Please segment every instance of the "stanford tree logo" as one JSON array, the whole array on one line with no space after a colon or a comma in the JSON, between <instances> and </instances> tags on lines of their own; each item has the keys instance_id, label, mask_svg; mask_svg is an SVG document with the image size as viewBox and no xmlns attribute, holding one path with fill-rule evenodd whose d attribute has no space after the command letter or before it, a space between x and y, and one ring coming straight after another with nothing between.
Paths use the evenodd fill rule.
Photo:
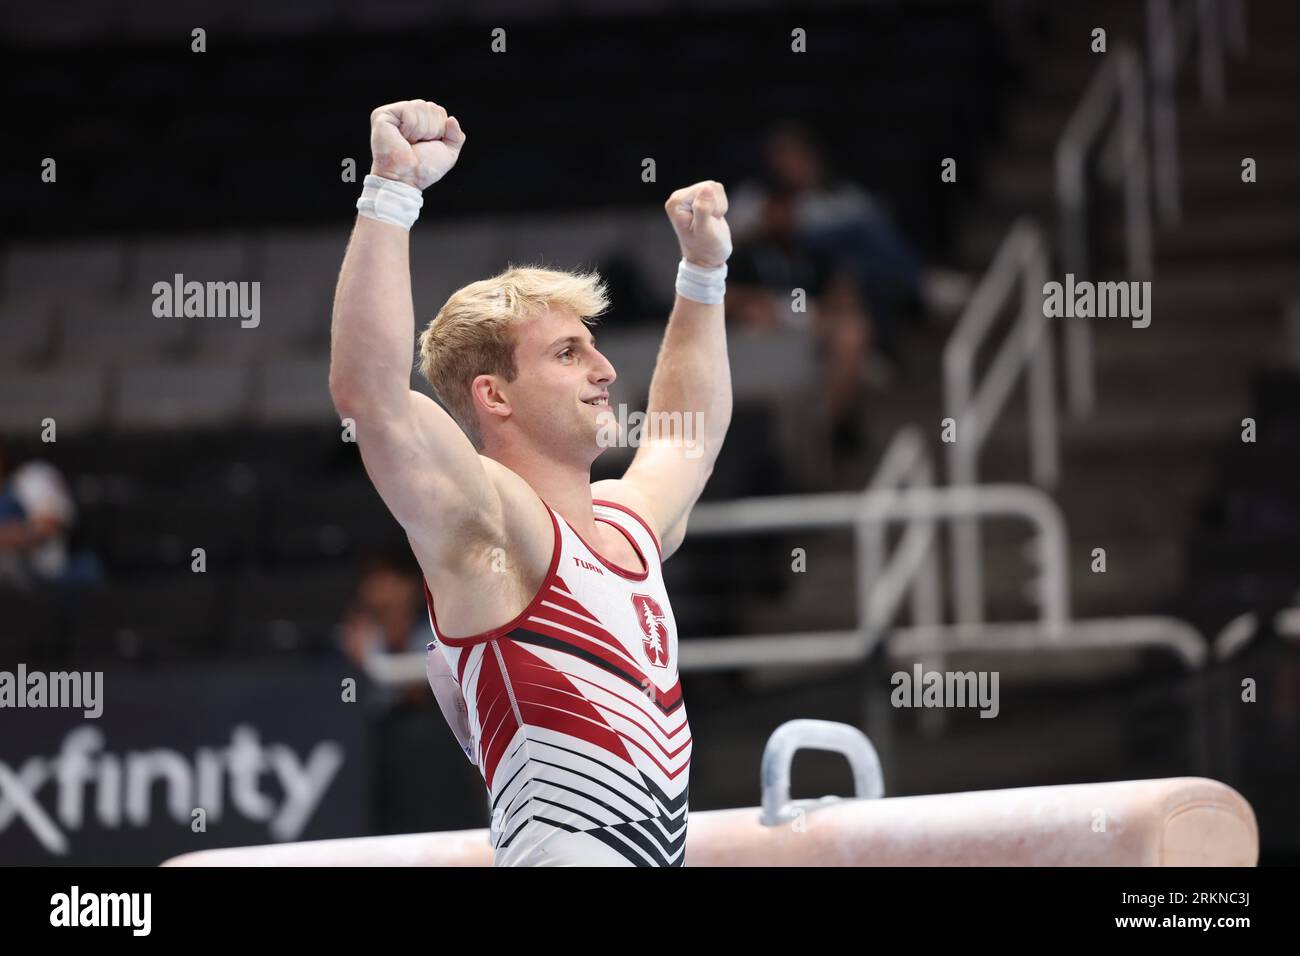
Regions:
<instances>
[{"instance_id":1,"label":"stanford tree logo","mask_svg":"<svg viewBox=\"0 0 1300 956\"><path fill-rule=\"evenodd\" d=\"M667 667L669 655L669 635L664 613L661 606L650 595L634 594L632 600L642 632L646 655L651 664L658 667Z\"/></svg>"}]
</instances>

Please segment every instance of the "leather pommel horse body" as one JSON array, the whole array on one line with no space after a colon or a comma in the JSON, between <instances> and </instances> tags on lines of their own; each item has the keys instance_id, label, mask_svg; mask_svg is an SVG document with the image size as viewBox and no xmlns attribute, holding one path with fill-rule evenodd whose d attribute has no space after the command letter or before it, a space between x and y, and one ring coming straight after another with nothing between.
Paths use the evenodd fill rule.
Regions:
<instances>
[{"instance_id":1,"label":"leather pommel horse body","mask_svg":"<svg viewBox=\"0 0 1300 956\"><path fill-rule=\"evenodd\" d=\"M845 799L795 812L792 818L771 827L760 822L759 807L699 812L690 815L686 857L687 866L1254 866L1258 860L1258 828L1251 806L1236 790L1209 778L1173 778L875 799ZM489 866L493 857L486 829L478 829L199 851L165 861L167 866Z\"/></svg>"}]
</instances>

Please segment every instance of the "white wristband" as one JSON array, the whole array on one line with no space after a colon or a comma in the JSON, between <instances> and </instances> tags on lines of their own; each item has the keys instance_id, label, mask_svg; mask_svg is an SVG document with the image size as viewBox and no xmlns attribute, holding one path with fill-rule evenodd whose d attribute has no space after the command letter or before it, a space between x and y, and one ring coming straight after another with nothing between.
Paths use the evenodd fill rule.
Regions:
<instances>
[{"instance_id":1,"label":"white wristband","mask_svg":"<svg viewBox=\"0 0 1300 956\"><path fill-rule=\"evenodd\" d=\"M720 304L724 301L725 295L727 268L726 264L711 268L692 264L684 258L680 261L676 284L676 293L685 298L705 304Z\"/></svg>"},{"instance_id":2,"label":"white wristband","mask_svg":"<svg viewBox=\"0 0 1300 956\"><path fill-rule=\"evenodd\" d=\"M362 194L356 205L360 215L380 221L393 224L409 230L417 219L423 202L420 190L408 184L369 174L364 177Z\"/></svg>"}]
</instances>

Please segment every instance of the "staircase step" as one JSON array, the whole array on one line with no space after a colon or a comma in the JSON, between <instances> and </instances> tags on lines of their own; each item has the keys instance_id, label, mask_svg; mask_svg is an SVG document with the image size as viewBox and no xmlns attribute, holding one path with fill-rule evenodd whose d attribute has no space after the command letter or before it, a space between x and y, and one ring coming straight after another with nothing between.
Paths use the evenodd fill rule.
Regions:
<instances>
[{"instance_id":1,"label":"staircase step","mask_svg":"<svg viewBox=\"0 0 1300 956\"><path fill-rule=\"evenodd\" d=\"M1245 58L1224 57L1225 97L1239 96L1245 100L1250 100L1249 92L1288 86L1300 79L1300 62L1295 58L1293 49L1271 46L1266 49L1249 52ZM1058 55L1043 58L1026 84L1036 95L1049 100L1065 97L1081 98L1104 61L1105 54L1090 53L1086 44L1059 49ZM1177 79L1180 95L1199 98L1200 92L1197 62L1194 54L1185 63ZM1147 55L1146 50L1140 50L1144 62Z\"/></svg>"},{"instance_id":2,"label":"staircase step","mask_svg":"<svg viewBox=\"0 0 1300 956\"><path fill-rule=\"evenodd\" d=\"M1071 614L1075 617L1095 617L1149 612L1158 600L1177 586L1183 570L1184 546L1178 535L1163 538L1135 537L1071 529L1070 578ZM1028 596L1037 568L1016 551L986 547L984 556L983 573L989 607L998 609L998 618L990 615L989 619L1021 619L1034 610ZM1107 571L1103 573L1092 572L1092 549L1105 548Z\"/></svg>"},{"instance_id":3,"label":"staircase step","mask_svg":"<svg viewBox=\"0 0 1300 956\"><path fill-rule=\"evenodd\" d=\"M1300 253L1300 211L1267 203L1258 203L1228 211L1217 217L1184 217L1179 224L1166 228L1156 224L1156 265L1243 259L1258 260L1265 257L1294 261ZM964 263L986 263L991 261L1016 217L1010 209L1004 209L1001 215L971 217L960 227L956 245L957 260ZM1121 251L1125 240L1124 223L1116 216L1103 225L1105 247Z\"/></svg>"},{"instance_id":4,"label":"staircase step","mask_svg":"<svg viewBox=\"0 0 1300 956\"><path fill-rule=\"evenodd\" d=\"M1069 581L1073 617L1089 617L1150 612L1160 598L1175 588L1183 571L1184 547L1181 533L1137 535L1122 530L1088 526L1070 530ZM795 575L794 587L778 601L765 600L761 595L746 599L748 634L849 629L856 620L856 563L846 541L833 546L819 547L813 542L808 551L810 573ZM1033 583L1040 571L1025 546L1023 524L991 520L983 522L981 563L989 620L1020 620L1036 615ZM1094 548L1106 549L1106 572L1092 572ZM908 619L908 604L900 609L899 623ZM1018 533L1013 540L1005 534L1006 527L1015 527ZM945 619L950 619L951 609L945 610Z\"/></svg>"},{"instance_id":5,"label":"staircase step","mask_svg":"<svg viewBox=\"0 0 1300 956\"><path fill-rule=\"evenodd\" d=\"M1250 191L1274 191L1293 196L1300 194L1300 146L1239 142L1212 151L1202 148L1190 156L1184 151L1181 174L1184 195L1222 200L1239 197ZM1054 199L1056 194L1056 172L1050 156L1032 155L1005 156L993 161L986 171L985 182L989 196L996 201L1027 205ZM1240 161L1245 156L1256 158L1259 168L1260 182L1255 184L1242 183ZM1266 183L1270 188L1266 190L1256 188Z\"/></svg>"},{"instance_id":6,"label":"staircase step","mask_svg":"<svg viewBox=\"0 0 1300 956\"><path fill-rule=\"evenodd\" d=\"M1248 407L1248 398L1243 394L1237 404L1226 406L1221 399L1205 400L1189 399L1185 396L1161 396L1137 406L1117 406L1103 401L1091 417L1079 423L1066 418L1062 422L1062 441L1083 454L1115 454L1118 443L1139 445L1156 435L1176 441L1220 442L1240 434L1240 422ZM1013 447L1027 447L1029 432L1024 414L1018 408L1010 409L989 440L990 446L1004 444Z\"/></svg>"},{"instance_id":7,"label":"staircase step","mask_svg":"<svg viewBox=\"0 0 1300 956\"><path fill-rule=\"evenodd\" d=\"M1180 146L1184 149L1231 140L1255 140L1266 130L1265 141L1270 144L1291 143L1300 137L1300 124L1296 123L1295 108L1285 90L1260 97L1248 98L1230 96L1222 111L1214 112L1191 97L1181 97L1178 104L1177 129ZM1028 154L1051 155L1067 123L1073 106L1065 108L1055 104L1017 103L1008 114L1006 144Z\"/></svg>"},{"instance_id":8,"label":"staircase step","mask_svg":"<svg viewBox=\"0 0 1300 956\"><path fill-rule=\"evenodd\" d=\"M1028 199L1014 200L986 197L963 210L955 251L957 264L977 275L981 274L991 262L998 247L1013 224L1021 218L1036 220L1047 233L1055 246L1059 239L1059 208L1054 195L1042 195ZM1181 191L1185 222L1199 223L1249 214L1284 216L1300 219L1300 193L1288 193L1282 188L1266 183L1258 183L1259 189L1245 189L1235 194L1230 191L1211 194L1198 194ZM1116 197L1110 224L1104 226L1113 233L1123 228L1119 201ZM1157 249L1166 233L1153 218ZM1117 261L1123 254L1123 245L1118 239L1110 244Z\"/></svg>"}]
</instances>

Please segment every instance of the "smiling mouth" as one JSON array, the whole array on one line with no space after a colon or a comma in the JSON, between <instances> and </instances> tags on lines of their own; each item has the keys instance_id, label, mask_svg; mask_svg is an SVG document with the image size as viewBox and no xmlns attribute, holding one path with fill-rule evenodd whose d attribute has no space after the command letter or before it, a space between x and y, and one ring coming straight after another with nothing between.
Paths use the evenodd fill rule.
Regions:
<instances>
[{"instance_id":1,"label":"smiling mouth","mask_svg":"<svg viewBox=\"0 0 1300 956\"><path fill-rule=\"evenodd\" d=\"M584 400L583 403L596 407L608 407L608 396L588 400Z\"/></svg>"}]
</instances>

